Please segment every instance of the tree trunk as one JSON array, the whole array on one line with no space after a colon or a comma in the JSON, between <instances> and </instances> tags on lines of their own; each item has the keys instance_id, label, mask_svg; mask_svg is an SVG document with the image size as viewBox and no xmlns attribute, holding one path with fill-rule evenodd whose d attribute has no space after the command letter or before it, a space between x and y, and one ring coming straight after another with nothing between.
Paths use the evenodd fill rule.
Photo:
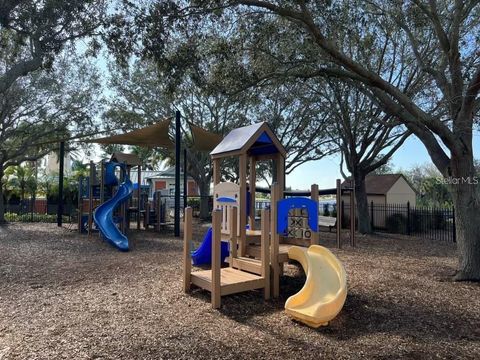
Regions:
<instances>
[{"instance_id":1,"label":"tree trunk","mask_svg":"<svg viewBox=\"0 0 480 360\"><path fill-rule=\"evenodd\" d=\"M3 186L3 180L4 172L3 165L0 161L0 225L5 223L5 209L4 205Z\"/></svg>"},{"instance_id":2,"label":"tree trunk","mask_svg":"<svg viewBox=\"0 0 480 360\"><path fill-rule=\"evenodd\" d=\"M471 280L476 281L480 281L480 233L477 227L480 222L480 199L477 190L478 179L475 174L473 163L473 156L463 156L459 159L452 156L452 178L448 179L451 184L451 190L455 211L456 237L459 261L458 268L455 279L461 281Z\"/></svg>"},{"instance_id":3,"label":"tree trunk","mask_svg":"<svg viewBox=\"0 0 480 360\"><path fill-rule=\"evenodd\" d=\"M361 174L357 174L355 177L355 197L357 209L358 227L358 231L362 234L367 234L372 232L370 217L368 206L368 202L365 184L365 175Z\"/></svg>"},{"instance_id":4,"label":"tree trunk","mask_svg":"<svg viewBox=\"0 0 480 360\"><path fill-rule=\"evenodd\" d=\"M202 182L197 185L199 185L200 195L200 219L208 219L210 215L209 201L210 191L210 181L202 181Z\"/></svg>"}]
</instances>

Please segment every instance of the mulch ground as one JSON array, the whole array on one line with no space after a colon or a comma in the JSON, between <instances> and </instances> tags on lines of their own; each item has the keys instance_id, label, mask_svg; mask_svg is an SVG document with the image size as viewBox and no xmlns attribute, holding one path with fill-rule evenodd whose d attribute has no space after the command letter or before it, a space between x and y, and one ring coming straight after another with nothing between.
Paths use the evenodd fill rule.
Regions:
<instances>
[{"instance_id":1,"label":"mulch ground","mask_svg":"<svg viewBox=\"0 0 480 360\"><path fill-rule=\"evenodd\" d=\"M440 244L415 238L383 236L358 237L358 248L334 249L333 234L322 233L322 242L332 249L344 264L348 275L349 293L343 310L328 326L315 330L291 320L283 310L285 300L300 289L305 279L301 269L290 263L281 282L281 298L264 303L260 290L223 298L221 310L211 310L209 293L196 289L190 296L181 292L181 266L182 241L169 235L142 231L129 233L134 248L128 253L120 253L106 244L96 235L91 238L48 224L13 224L0 228L0 359L156 359L197 358L239 359L410 358L480 358L480 285L471 283L453 283L449 279L455 268L455 247L451 244Z\"/></svg>"}]
</instances>

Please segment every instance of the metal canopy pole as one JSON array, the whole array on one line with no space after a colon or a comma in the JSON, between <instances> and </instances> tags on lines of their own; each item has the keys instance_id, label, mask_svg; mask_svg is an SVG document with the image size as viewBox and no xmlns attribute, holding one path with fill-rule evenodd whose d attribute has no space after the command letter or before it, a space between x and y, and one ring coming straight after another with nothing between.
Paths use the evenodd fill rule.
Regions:
<instances>
[{"instance_id":1,"label":"metal canopy pole","mask_svg":"<svg viewBox=\"0 0 480 360\"><path fill-rule=\"evenodd\" d=\"M175 122L175 198L174 221L174 236L179 238L180 234L180 176L181 154L181 116L180 111L176 111Z\"/></svg>"},{"instance_id":2,"label":"metal canopy pole","mask_svg":"<svg viewBox=\"0 0 480 360\"><path fill-rule=\"evenodd\" d=\"M62 220L63 212L63 192L64 170L64 165L65 147L65 143L63 140L61 143L60 141L59 156L59 187L58 196L57 219L57 226L60 227L62 226L63 218Z\"/></svg>"}]
</instances>

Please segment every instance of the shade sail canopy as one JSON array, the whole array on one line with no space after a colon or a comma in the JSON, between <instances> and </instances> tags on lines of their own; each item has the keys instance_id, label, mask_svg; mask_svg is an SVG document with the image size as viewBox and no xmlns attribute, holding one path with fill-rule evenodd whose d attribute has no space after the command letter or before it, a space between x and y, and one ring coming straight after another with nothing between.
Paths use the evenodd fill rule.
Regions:
<instances>
[{"instance_id":1,"label":"shade sail canopy","mask_svg":"<svg viewBox=\"0 0 480 360\"><path fill-rule=\"evenodd\" d=\"M169 136L169 129L171 120L167 119L150 126L135 130L125 133L97 139L89 140L88 142L104 144L112 144L135 145L149 147L156 147L173 148L174 144Z\"/></svg>"},{"instance_id":2,"label":"shade sail canopy","mask_svg":"<svg viewBox=\"0 0 480 360\"><path fill-rule=\"evenodd\" d=\"M213 150L223 139L222 135L209 132L199 127L192 124L189 124L193 137L193 142L192 147L199 151L205 151L209 152Z\"/></svg>"}]
</instances>

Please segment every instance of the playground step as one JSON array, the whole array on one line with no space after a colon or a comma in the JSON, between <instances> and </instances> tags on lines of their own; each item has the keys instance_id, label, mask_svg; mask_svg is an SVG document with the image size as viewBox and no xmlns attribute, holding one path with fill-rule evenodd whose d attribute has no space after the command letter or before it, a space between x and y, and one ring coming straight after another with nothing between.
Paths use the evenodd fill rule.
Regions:
<instances>
[{"instance_id":1,"label":"playground step","mask_svg":"<svg viewBox=\"0 0 480 360\"><path fill-rule=\"evenodd\" d=\"M233 258L233 262L232 266L237 269L249 272L255 274L260 275L262 274L261 261L256 259L244 257L240 257L236 258Z\"/></svg>"},{"instance_id":2,"label":"playground step","mask_svg":"<svg viewBox=\"0 0 480 360\"><path fill-rule=\"evenodd\" d=\"M261 231L259 230L246 230L246 239L247 243L255 243L260 244L261 238Z\"/></svg>"},{"instance_id":3,"label":"playground step","mask_svg":"<svg viewBox=\"0 0 480 360\"><path fill-rule=\"evenodd\" d=\"M279 249L278 262L281 263L288 262L289 258L288 257L288 252L289 248L293 245L287 244L281 244L279 245ZM246 255L252 257L256 259L259 259L261 255L261 249L259 245L253 245L251 244L246 246Z\"/></svg>"},{"instance_id":4,"label":"playground step","mask_svg":"<svg viewBox=\"0 0 480 360\"><path fill-rule=\"evenodd\" d=\"M220 274L220 287L221 296L227 295L250 290L262 288L266 285L263 277L243 271L231 268L222 268ZM211 270L204 270L202 271L198 271L191 273L191 283L199 287L212 292L212 275Z\"/></svg>"}]
</instances>

